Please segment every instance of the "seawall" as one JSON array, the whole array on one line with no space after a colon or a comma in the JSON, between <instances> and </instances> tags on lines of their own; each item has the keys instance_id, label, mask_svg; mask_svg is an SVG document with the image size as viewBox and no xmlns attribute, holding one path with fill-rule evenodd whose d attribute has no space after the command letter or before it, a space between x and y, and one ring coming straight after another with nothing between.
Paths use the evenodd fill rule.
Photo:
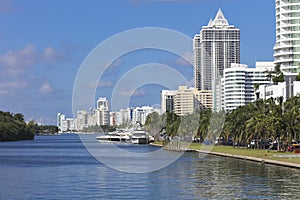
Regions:
<instances>
[{"instance_id":1,"label":"seawall","mask_svg":"<svg viewBox=\"0 0 300 200\"><path fill-rule=\"evenodd\" d=\"M266 164L271 164L275 165L288 167L300 169L300 164L283 161L274 160L268 159L264 159L255 157L236 155L232 154L224 153L209 151L202 150L186 149L182 149L182 148L177 150L171 149L166 149L165 147L165 150L174 151L179 151L192 152L208 154L213 155L219 156L232 158L244 160L250 161L263 163ZM150 145L163 147L163 145L159 144L150 144Z\"/></svg>"}]
</instances>

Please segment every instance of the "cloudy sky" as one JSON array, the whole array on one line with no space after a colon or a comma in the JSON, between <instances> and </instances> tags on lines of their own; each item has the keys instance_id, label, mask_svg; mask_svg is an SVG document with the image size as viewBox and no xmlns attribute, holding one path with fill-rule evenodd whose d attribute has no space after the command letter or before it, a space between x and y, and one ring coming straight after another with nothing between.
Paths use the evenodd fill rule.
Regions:
<instances>
[{"instance_id":1,"label":"cloudy sky","mask_svg":"<svg viewBox=\"0 0 300 200\"><path fill-rule=\"evenodd\" d=\"M24 114L27 120L35 120L44 124L55 124L57 112L65 113L69 117L73 116L72 109L73 93L74 83L79 70L83 62L94 48L102 42L117 34L134 28L153 27L168 28L184 34L191 38L200 31L201 27L207 24L210 18L214 18L220 7L229 23L241 29L241 62L253 66L256 61L273 61L272 49L275 41L275 21L274 0L102 0L91 0L87 1L79 0L0 0L0 104L0 110ZM193 72L192 66L175 56L162 51L148 50L134 51L115 59L104 72L100 80L90 82L86 87L95 89L95 99L103 95L111 100L113 89L120 78L134 67L147 63L160 63L171 67L177 70L192 84ZM160 103L159 91L165 87L155 84L150 84L151 80L147 85L131 90L119 92L122 96L130 96L129 106L155 105ZM166 77L172 81L172 77Z\"/></svg>"}]
</instances>

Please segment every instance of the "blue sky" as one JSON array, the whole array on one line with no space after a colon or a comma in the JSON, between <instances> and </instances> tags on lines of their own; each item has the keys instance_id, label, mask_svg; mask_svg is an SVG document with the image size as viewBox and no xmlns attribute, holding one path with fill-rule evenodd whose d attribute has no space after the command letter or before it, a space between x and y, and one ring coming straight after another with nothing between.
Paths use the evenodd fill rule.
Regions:
<instances>
[{"instance_id":1,"label":"blue sky","mask_svg":"<svg viewBox=\"0 0 300 200\"><path fill-rule=\"evenodd\" d=\"M72 118L72 99L73 85L78 71L86 56L100 43L113 35L133 28L152 27L161 27L175 30L192 37L199 32L202 26L207 24L210 18L214 18L220 7L229 23L241 29L241 62L253 66L256 61L273 61L272 49L275 42L275 21L274 0L122 0L92 0L86 1L80 0L76 1L68 0L0 0L0 71L0 110L16 113L22 112L27 120L33 119L44 124L55 124L57 112L61 112ZM170 65L180 72L191 82L193 78L193 69L185 63L179 62L175 56L152 50L146 50L139 52L132 52L117 59L105 73L96 90L96 97L106 96L110 99L112 89L119 78L134 66L145 63L154 62ZM159 92L164 87L157 85L150 84L139 88L130 99L129 106L135 106L152 105L159 104L160 100Z\"/></svg>"}]
</instances>

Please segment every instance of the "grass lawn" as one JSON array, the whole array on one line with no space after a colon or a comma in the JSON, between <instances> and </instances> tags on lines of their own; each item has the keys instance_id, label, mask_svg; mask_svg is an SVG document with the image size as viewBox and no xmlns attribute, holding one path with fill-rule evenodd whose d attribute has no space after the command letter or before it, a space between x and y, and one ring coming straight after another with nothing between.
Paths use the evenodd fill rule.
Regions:
<instances>
[{"instance_id":1,"label":"grass lawn","mask_svg":"<svg viewBox=\"0 0 300 200\"><path fill-rule=\"evenodd\" d=\"M300 154L298 154L287 152L279 152L275 150L274 150L267 152L267 150L263 150L253 149L234 147L230 146L225 146L217 145L213 146L203 145L195 143L191 143L191 144L188 149L199 150L206 150L221 153L237 155L244 156L254 157L264 159L276 160L300 164ZM162 142L156 142L153 144L162 145Z\"/></svg>"}]
</instances>

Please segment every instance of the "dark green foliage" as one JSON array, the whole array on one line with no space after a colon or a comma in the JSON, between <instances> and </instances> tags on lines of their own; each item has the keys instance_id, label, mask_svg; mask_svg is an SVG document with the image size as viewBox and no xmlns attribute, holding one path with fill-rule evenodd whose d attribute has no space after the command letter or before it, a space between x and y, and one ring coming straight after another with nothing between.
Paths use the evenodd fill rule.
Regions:
<instances>
[{"instance_id":1,"label":"dark green foliage","mask_svg":"<svg viewBox=\"0 0 300 200\"><path fill-rule=\"evenodd\" d=\"M23 115L19 113L15 114L11 114L10 112L4 112L0 111L0 141L10 141L28 139L34 139L34 133L30 126L25 123Z\"/></svg>"},{"instance_id":2,"label":"dark green foliage","mask_svg":"<svg viewBox=\"0 0 300 200\"><path fill-rule=\"evenodd\" d=\"M280 65L276 65L274 71L275 75L273 76L272 81L276 84L279 82L284 82L284 77L283 73L280 68Z\"/></svg>"},{"instance_id":3,"label":"dark green foliage","mask_svg":"<svg viewBox=\"0 0 300 200\"><path fill-rule=\"evenodd\" d=\"M59 131L57 126L51 125L42 125L44 126L39 125L34 121L29 121L27 124L24 120L24 115L20 113L14 114L7 112L0 111L0 141L8 141L25 140L29 140L34 139L35 134L41 134L39 135L49 134L55 134Z\"/></svg>"},{"instance_id":4,"label":"dark green foliage","mask_svg":"<svg viewBox=\"0 0 300 200\"><path fill-rule=\"evenodd\" d=\"M300 71L299 73L296 77L296 81L300 81Z\"/></svg>"},{"instance_id":5,"label":"dark green foliage","mask_svg":"<svg viewBox=\"0 0 300 200\"><path fill-rule=\"evenodd\" d=\"M33 131L36 133L38 133L42 135L44 134L48 135L46 134L57 134L59 130L57 126L51 125L46 125L40 126L36 124L32 126Z\"/></svg>"},{"instance_id":6,"label":"dark green foliage","mask_svg":"<svg viewBox=\"0 0 300 200\"><path fill-rule=\"evenodd\" d=\"M253 140L258 141L255 147L256 148L266 149L271 144L263 141L276 141L280 144L277 149L284 149L293 141L300 141L300 97L293 97L284 102L282 97L280 97L275 99L271 98L267 100L257 100L257 101L238 108L226 114L224 118L224 112L213 113L209 110L198 111L192 114L180 117L173 113L166 113L162 115L158 115L157 113L149 114L145 124L146 131L152 131L152 135L161 133L166 134L169 136L181 136L190 135L190 133L201 142L208 141L213 142L218 138L222 138L222 144L243 146L247 146ZM225 117L225 123L223 120Z\"/></svg>"},{"instance_id":7,"label":"dark green foliage","mask_svg":"<svg viewBox=\"0 0 300 200\"><path fill-rule=\"evenodd\" d=\"M254 88L255 92L259 87L259 84L258 83L254 83Z\"/></svg>"},{"instance_id":8,"label":"dark green foliage","mask_svg":"<svg viewBox=\"0 0 300 200\"><path fill-rule=\"evenodd\" d=\"M272 78L274 79L272 79L274 83L283 82L284 82L284 76L282 72L281 73L277 75L274 77Z\"/></svg>"},{"instance_id":9,"label":"dark green foliage","mask_svg":"<svg viewBox=\"0 0 300 200\"><path fill-rule=\"evenodd\" d=\"M183 116L179 116L174 113L167 112L159 116L158 113L152 113L148 115L146 121L145 125L145 129L153 135L162 134L166 134L173 137L175 136L200 138L201 142L208 134L210 134L208 130L212 130L209 128L210 124L211 114L212 114L210 110L203 110L187 115Z\"/></svg>"},{"instance_id":10,"label":"dark green foliage","mask_svg":"<svg viewBox=\"0 0 300 200\"><path fill-rule=\"evenodd\" d=\"M299 141L300 139L300 97L294 97L289 99L283 103L283 97L277 99L259 100L255 102L238 108L227 114L225 124L222 135L225 138L232 138L235 144L242 146L249 144L252 140L261 141L265 141L269 139L280 142L280 148L285 148L292 140ZM265 148L262 143L255 146L257 148Z\"/></svg>"}]
</instances>

